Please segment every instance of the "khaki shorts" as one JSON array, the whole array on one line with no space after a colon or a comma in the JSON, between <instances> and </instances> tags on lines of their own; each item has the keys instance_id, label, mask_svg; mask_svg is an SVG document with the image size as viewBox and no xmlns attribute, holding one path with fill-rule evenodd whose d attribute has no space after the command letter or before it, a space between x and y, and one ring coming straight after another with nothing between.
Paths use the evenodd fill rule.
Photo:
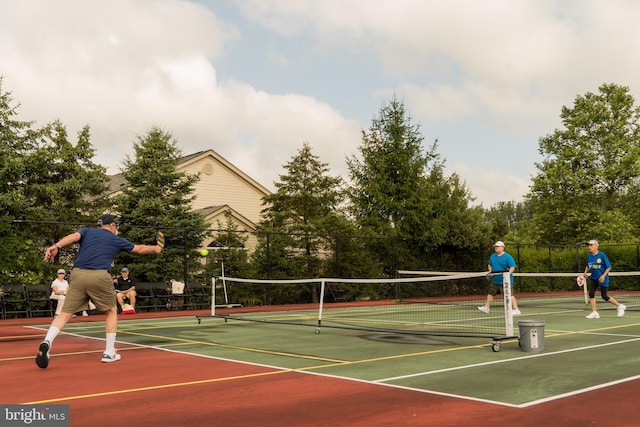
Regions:
<instances>
[{"instance_id":1,"label":"khaki shorts","mask_svg":"<svg viewBox=\"0 0 640 427\"><path fill-rule=\"evenodd\" d=\"M75 313L87 309L90 299L95 305L97 311L102 312L108 311L116 305L116 298L112 278L108 271L104 270L89 270L77 268L73 268L70 275L68 292L62 311L66 313Z\"/></svg>"}]
</instances>

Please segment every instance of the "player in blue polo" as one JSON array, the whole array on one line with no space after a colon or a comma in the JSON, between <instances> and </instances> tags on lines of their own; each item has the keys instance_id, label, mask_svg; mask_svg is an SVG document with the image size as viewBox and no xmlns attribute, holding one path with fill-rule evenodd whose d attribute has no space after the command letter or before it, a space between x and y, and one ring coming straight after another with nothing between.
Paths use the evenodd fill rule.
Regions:
<instances>
[{"instance_id":1,"label":"player in blue polo","mask_svg":"<svg viewBox=\"0 0 640 427\"><path fill-rule=\"evenodd\" d=\"M596 290L600 287L600 293L603 300L611 303L617 307L617 317L623 317L626 309L625 305L620 303L612 297L608 296L609 280L609 276L612 266L606 254L599 250L599 243L595 240L590 240L588 243L589 253L587 257L587 265L585 269L584 276L588 278L588 291L592 312L585 317L588 319L598 319L600 316L597 310L595 295Z\"/></svg>"},{"instance_id":2,"label":"player in blue polo","mask_svg":"<svg viewBox=\"0 0 640 427\"><path fill-rule=\"evenodd\" d=\"M118 236L118 225L112 215L104 214L98 218L98 228L83 228L64 237L45 251L44 262L51 262L63 247L78 243L79 248L69 280L70 286L61 314L53 320L44 339L39 346L35 361L38 367L45 369L49 363L51 344L75 312L87 307L89 300L93 301L98 311L106 313L105 325L106 345L101 361L105 363L116 362L121 359L115 348L117 328L117 316L116 299L110 269L116 255L121 251L136 255L153 254L160 254L162 247L158 245L136 245L123 238Z\"/></svg>"},{"instance_id":3,"label":"player in blue polo","mask_svg":"<svg viewBox=\"0 0 640 427\"><path fill-rule=\"evenodd\" d=\"M489 257L488 268L489 273L496 272L506 272L513 273L516 268L516 263L512 256L505 251L505 244L501 241L497 241L494 245L494 253ZM503 278L502 274L495 274L492 277L485 305L477 307L483 313L489 313L491 304L496 295L503 293ZM511 298L512 308L512 315L522 315L518 308L516 299L512 294ZM511 275L511 283L513 283L513 275Z\"/></svg>"}]
</instances>

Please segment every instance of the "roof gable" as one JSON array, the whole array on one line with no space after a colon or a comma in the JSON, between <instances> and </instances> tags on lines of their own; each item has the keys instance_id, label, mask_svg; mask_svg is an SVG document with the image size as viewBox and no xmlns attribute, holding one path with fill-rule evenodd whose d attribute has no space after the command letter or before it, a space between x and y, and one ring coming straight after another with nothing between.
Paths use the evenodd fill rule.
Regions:
<instances>
[{"instance_id":1,"label":"roof gable","mask_svg":"<svg viewBox=\"0 0 640 427\"><path fill-rule=\"evenodd\" d=\"M254 228L261 218L262 205L264 197L271 194L269 190L218 154L212 149L191 154L180 158L176 167L176 171L192 175L199 174L200 180L194 184L193 193L194 198L191 203L191 208L197 211L208 207L221 206L233 206L233 211L246 221L246 226ZM109 195L114 196L121 192L126 184L123 174L109 176Z\"/></svg>"},{"instance_id":2,"label":"roof gable","mask_svg":"<svg viewBox=\"0 0 640 427\"><path fill-rule=\"evenodd\" d=\"M212 149L203 151L186 156L181 159L177 167L179 171L185 169L190 165L201 161L208 157L213 159L217 163L224 167L229 171L264 195L268 195L272 193L266 188L252 178L227 160Z\"/></svg>"}]
</instances>

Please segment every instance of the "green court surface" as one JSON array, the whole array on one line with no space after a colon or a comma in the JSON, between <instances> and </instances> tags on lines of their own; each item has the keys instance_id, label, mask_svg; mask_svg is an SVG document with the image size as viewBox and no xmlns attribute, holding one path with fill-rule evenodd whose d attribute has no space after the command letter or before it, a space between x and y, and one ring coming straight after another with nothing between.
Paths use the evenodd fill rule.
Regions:
<instances>
[{"instance_id":1,"label":"green court surface","mask_svg":"<svg viewBox=\"0 0 640 427\"><path fill-rule=\"evenodd\" d=\"M389 333L347 329L321 328L318 334L314 327L250 322L209 317L202 317L200 324L195 317L119 321L118 347L137 345L272 367L283 370L294 370L429 392L517 407L524 407L640 377L640 311L628 311L624 317L617 317L615 310L600 308L601 319L585 319L589 312L586 308L566 310L528 309L524 303L520 305L524 315L513 318L518 333L518 320L544 320L543 351L524 352L517 338L501 341L500 351L492 351L492 339L484 337L453 337ZM104 323L68 324L64 332L85 336L104 338Z\"/></svg>"}]
</instances>

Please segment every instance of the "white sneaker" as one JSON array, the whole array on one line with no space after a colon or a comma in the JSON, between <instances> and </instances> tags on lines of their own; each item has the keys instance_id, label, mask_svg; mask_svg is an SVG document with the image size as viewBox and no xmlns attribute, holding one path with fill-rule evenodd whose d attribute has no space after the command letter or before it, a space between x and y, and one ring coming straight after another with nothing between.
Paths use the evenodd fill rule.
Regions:
<instances>
[{"instance_id":1,"label":"white sneaker","mask_svg":"<svg viewBox=\"0 0 640 427\"><path fill-rule=\"evenodd\" d=\"M88 316L88 315L87 311L83 311L82 314L82 316Z\"/></svg>"},{"instance_id":2,"label":"white sneaker","mask_svg":"<svg viewBox=\"0 0 640 427\"><path fill-rule=\"evenodd\" d=\"M617 317L623 317L626 309L627 308L624 304L620 304L617 308Z\"/></svg>"},{"instance_id":3,"label":"white sneaker","mask_svg":"<svg viewBox=\"0 0 640 427\"><path fill-rule=\"evenodd\" d=\"M488 314L490 311L490 309L485 306L480 306L476 308L479 308L477 309L486 314Z\"/></svg>"},{"instance_id":4,"label":"white sneaker","mask_svg":"<svg viewBox=\"0 0 640 427\"><path fill-rule=\"evenodd\" d=\"M121 360L121 355L114 351L114 353L110 355L107 353L103 353L102 357L101 362L106 363L116 362Z\"/></svg>"},{"instance_id":5,"label":"white sneaker","mask_svg":"<svg viewBox=\"0 0 640 427\"><path fill-rule=\"evenodd\" d=\"M515 309L511 311L513 316L517 316L521 315L521 311L519 309Z\"/></svg>"},{"instance_id":6,"label":"white sneaker","mask_svg":"<svg viewBox=\"0 0 640 427\"><path fill-rule=\"evenodd\" d=\"M588 319L599 319L600 317L598 312L594 311L593 312L585 317Z\"/></svg>"}]
</instances>

